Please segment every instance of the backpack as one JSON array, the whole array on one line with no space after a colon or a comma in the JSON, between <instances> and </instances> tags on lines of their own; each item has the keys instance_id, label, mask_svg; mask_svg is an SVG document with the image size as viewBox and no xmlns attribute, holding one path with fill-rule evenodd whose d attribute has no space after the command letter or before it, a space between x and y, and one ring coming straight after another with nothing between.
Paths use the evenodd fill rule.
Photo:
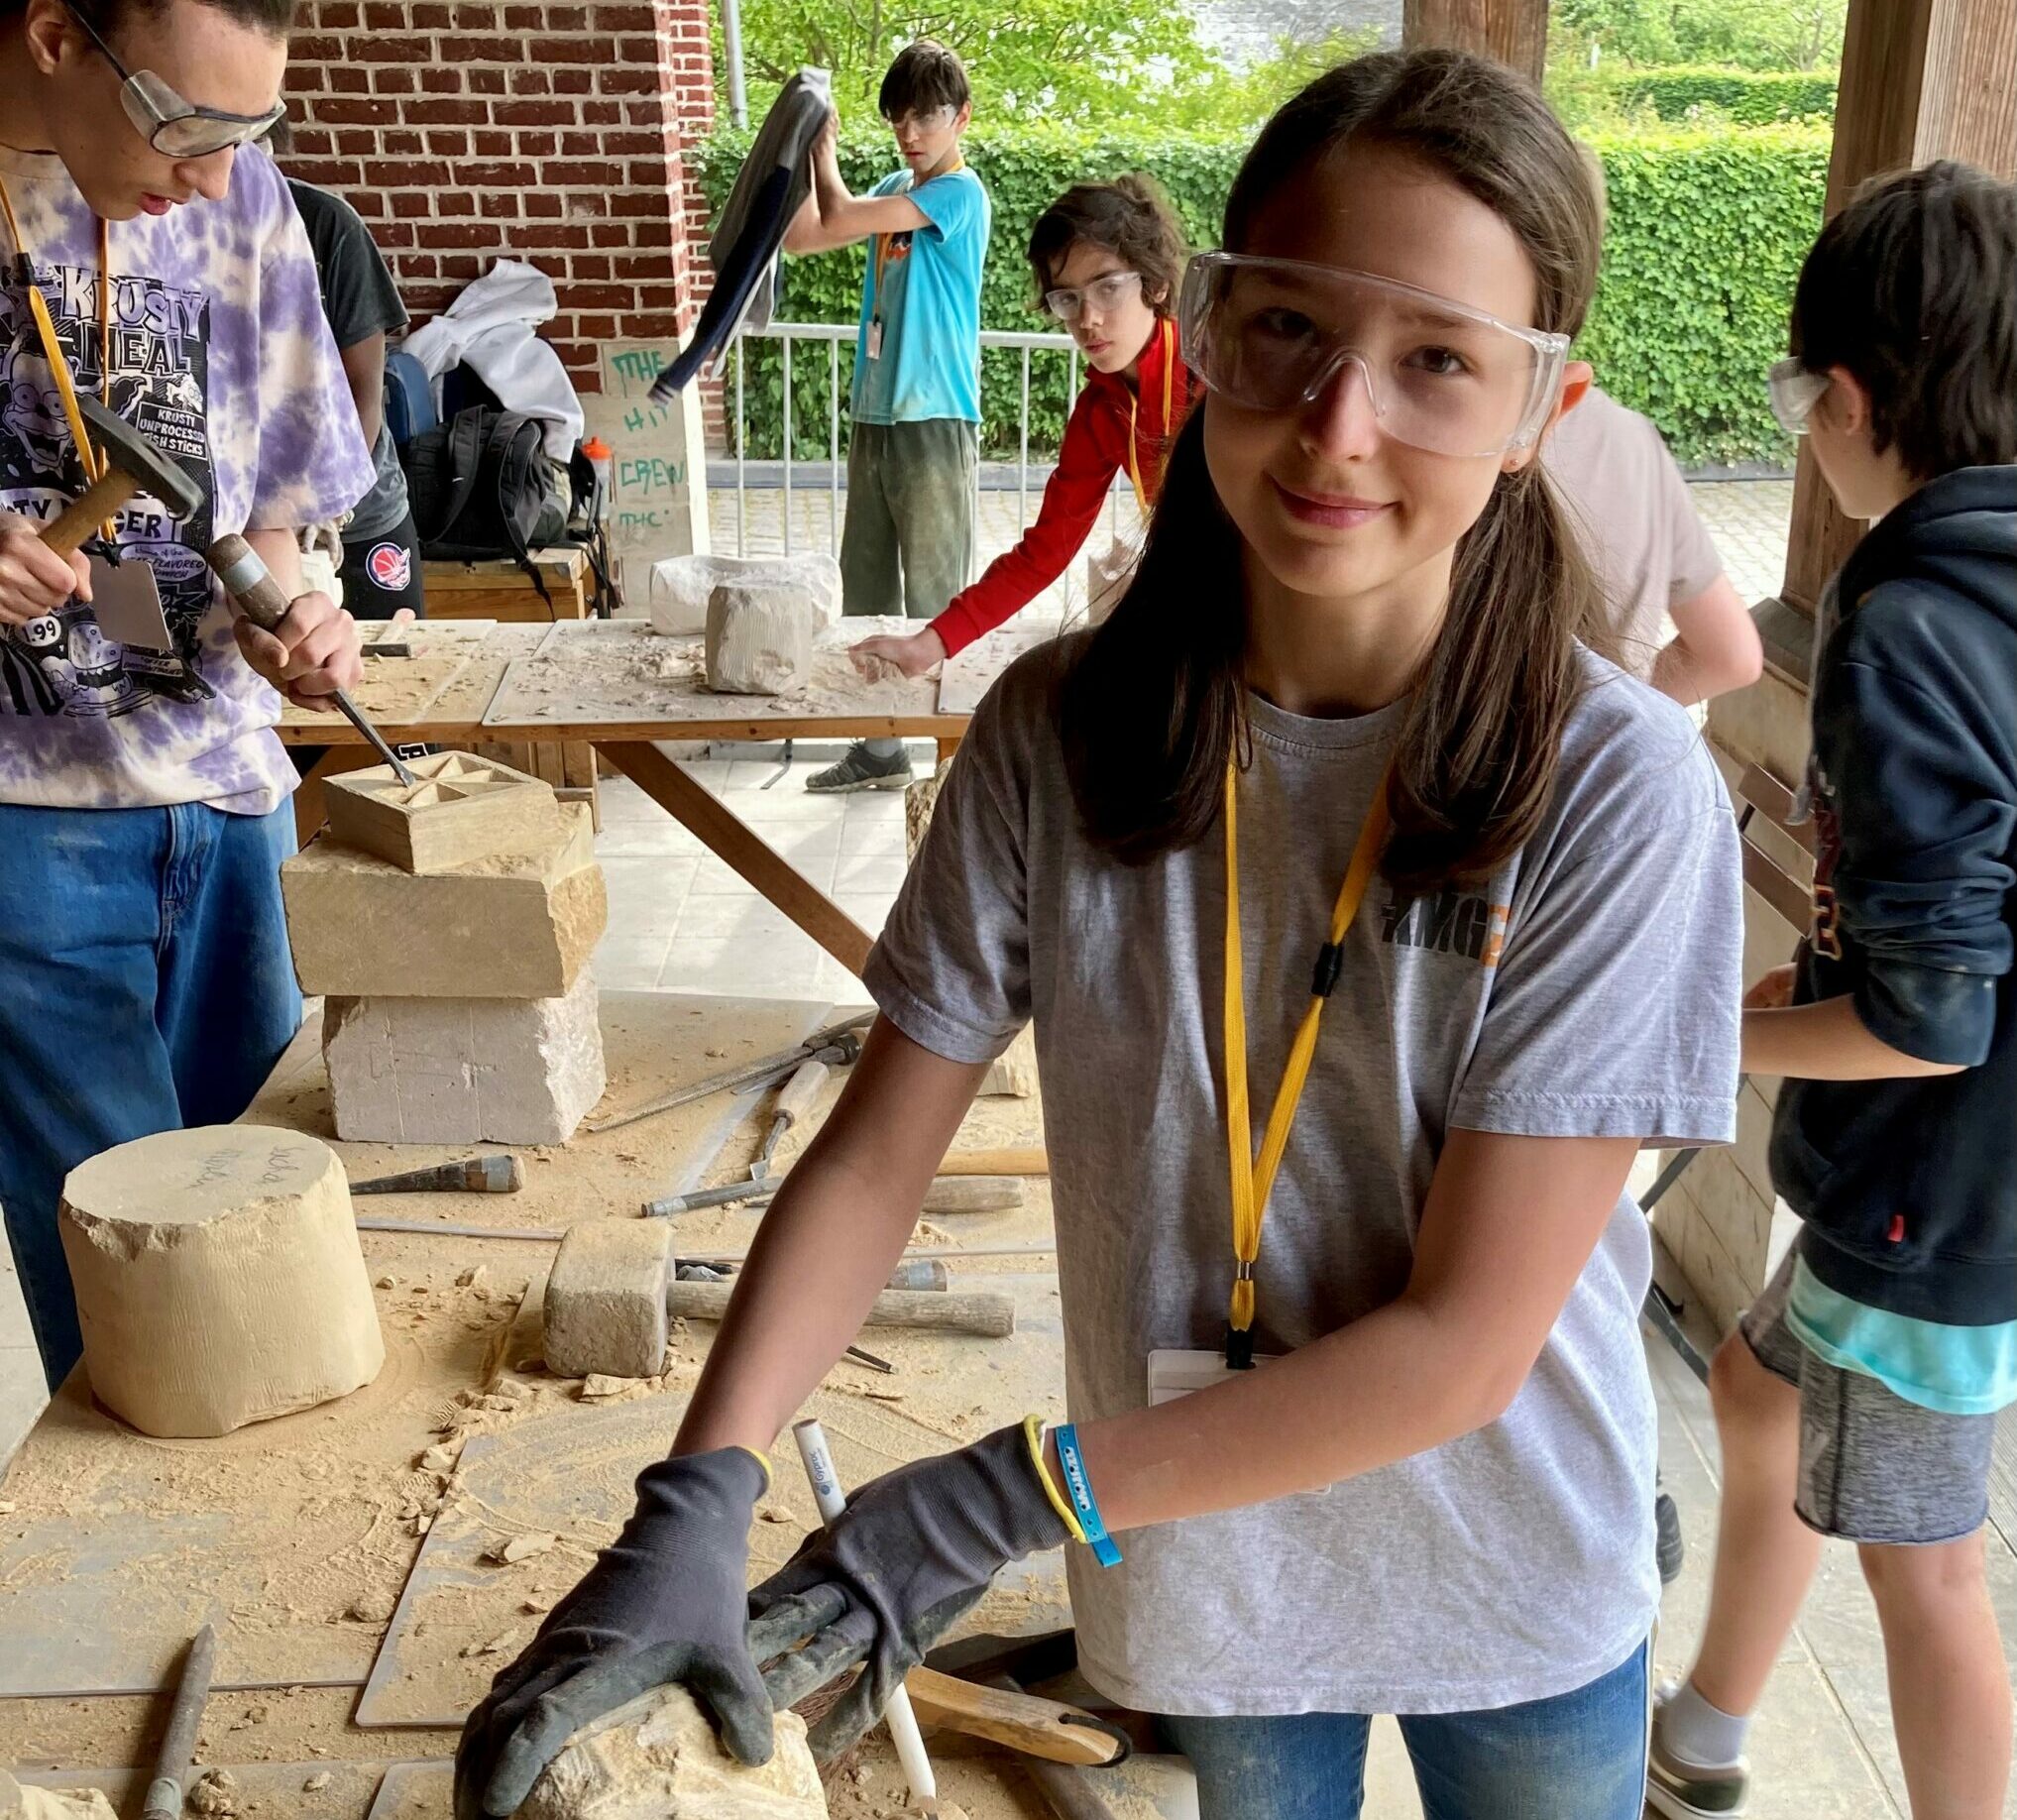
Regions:
<instances>
[{"instance_id":1,"label":"backpack","mask_svg":"<svg viewBox=\"0 0 2017 1820\"><path fill-rule=\"evenodd\" d=\"M384 415L394 445L401 448L416 435L436 426L438 418L430 383L417 358L396 348L387 353L384 387Z\"/></svg>"},{"instance_id":2,"label":"backpack","mask_svg":"<svg viewBox=\"0 0 2017 1820\"><path fill-rule=\"evenodd\" d=\"M551 613L554 604L529 551L559 539L565 528L568 506L543 447L543 423L522 413L474 405L458 411L449 422L416 434L401 451L411 507L425 560L479 560L511 557L525 570Z\"/></svg>"}]
</instances>

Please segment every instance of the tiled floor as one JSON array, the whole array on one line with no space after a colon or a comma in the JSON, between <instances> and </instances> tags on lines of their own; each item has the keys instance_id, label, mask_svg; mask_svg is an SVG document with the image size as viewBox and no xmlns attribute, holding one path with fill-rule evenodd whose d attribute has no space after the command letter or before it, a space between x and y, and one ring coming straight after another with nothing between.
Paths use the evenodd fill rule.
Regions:
<instances>
[{"instance_id":1,"label":"tiled floor","mask_svg":"<svg viewBox=\"0 0 2017 1820\"><path fill-rule=\"evenodd\" d=\"M619 778L602 783L604 830L598 844L610 895L610 929L596 955L597 977L605 987L684 989L755 996L854 998L860 985L629 782ZM805 777L831 760L798 758L780 775L780 748L737 747L733 757L688 760L687 769L721 796L760 836L873 935L878 932L904 874L904 810L901 792L867 792L845 797L813 796L804 790ZM933 762L929 741L912 748L920 773Z\"/></svg>"}]
</instances>

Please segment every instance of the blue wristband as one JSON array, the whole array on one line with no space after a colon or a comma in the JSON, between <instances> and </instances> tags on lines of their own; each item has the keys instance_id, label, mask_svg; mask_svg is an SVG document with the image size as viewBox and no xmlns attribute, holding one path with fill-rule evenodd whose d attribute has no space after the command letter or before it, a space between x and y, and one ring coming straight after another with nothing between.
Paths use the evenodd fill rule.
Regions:
<instances>
[{"instance_id":1,"label":"blue wristband","mask_svg":"<svg viewBox=\"0 0 2017 1820\"><path fill-rule=\"evenodd\" d=\"M1077 1444L1074 1424L1065 1422L1053 1430L1065 1492L1097 1561L1103 1568L1120 1564L1122 1555L1103 1524Z\"/></svg>"}]
</instances>

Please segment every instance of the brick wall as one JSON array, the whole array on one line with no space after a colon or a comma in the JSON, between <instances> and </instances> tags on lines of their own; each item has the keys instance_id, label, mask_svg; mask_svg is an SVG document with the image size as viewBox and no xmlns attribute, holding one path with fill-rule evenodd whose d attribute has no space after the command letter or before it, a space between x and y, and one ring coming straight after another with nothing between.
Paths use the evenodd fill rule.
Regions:
<instances>
[{"instance_id":1,"label":"brick wall","mask_svg":"<svg viewBox=\"0 0 2017 1820\"><path fill-rule=\"evenodd\" d=\"M620 4L483 4L468 0L299 0L287 85L296 124L289 172L344 194L367 220L417 322L433 314L501 255L531 262L555 280L560 313L539 332L557 348L582 393L603 389L598 347L615 339L669 342L689 325L703 295L705 212L682 157L713 125L713 80L706 0L629 0Z\"/></svg>"}]
</instances>

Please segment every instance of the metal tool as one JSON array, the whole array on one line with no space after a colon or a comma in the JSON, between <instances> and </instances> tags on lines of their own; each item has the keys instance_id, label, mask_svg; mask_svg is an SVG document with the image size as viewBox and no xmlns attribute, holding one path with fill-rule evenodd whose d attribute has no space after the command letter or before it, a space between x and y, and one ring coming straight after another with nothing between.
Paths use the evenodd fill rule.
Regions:
<instances>
[{"instance_id":1,"label":"metal tool","mask_svg":"<svg viewBox=\"0 0 2017 1820\"><path fill-rule=\"evenodd\" d=\"M206 1624L197 1632L187 1648L174 1700L158 1757L155 1774L147 1789L141 1820L180 1820L183 1808L183 1786L213 1677L215 1643L213 1628Z\"/></svg>"},{"instance_id":2,"label":"metal tool","mask_svg":"<svg viewBox=\"0 0 2017 1820\"><path fill-rule=\"evenodd\" d=\"M689 1084L645 1104L585 1123L582 1130L598 1134L728 1090L765 1086L788 1077L808 1060L817 1060L831 1067L851 1064L860 1055L860 1032L877 1015L872 1009L822 1030L793 1048Z\"/></svg>"},{"instance_id":3,"label":"metal tool","mask_svg":"<svg viewBox=\"0 0 2017 1820\"><path fill-rule=\"evenodd\" d=\"M154 449L138 431L93 398L78 398L81 414L105 465L103 473L41 533L41 541L59 554L68 555L92 536L94 528L139 494L147 493L160 500L173 516L184 519L203 502L203 491L194 478L176 462Z\"/></svg>"},{"instance_id":4,"label":"metal tool","mask_svg":"<svg viewBox=\"0 0 2017 1820\"><path fill-rule=\"evenodd\" d=\"M290 603L259 555L244 537L231 533L210 543L205 558L245 616L267 631L272 631L287 614ZM413 786L417 781L410 769L341 688L331 695L332 704L375 748L402 785Z\"/></svg>"},{"instance_id":5,"label":"metal tool","mask_svg":"<svg viewBox=\"0 0 2017 1820\"><path fill-rule=\"evenodd\" d=\"M1023 1177L951 1176L934 1178L920 1208L926 1215L945 1215L1016 1209L1027 1203ZM642 1202L644 1217L669 1217L680 1213L739 1203L768 1202L790 1178L788 1174L754 1181L732 1183Z\"/></svg>"},{"instance_id":6,"label":"metal tool","mask_svg":"<svg viewBox=\"0 0 2017 1820\"><path fill-rule=\"evenodd\" d=\"M524 1184L521 1164L517 1158L501 1152L453 1163L446 1163L350 1184L352 1195L403 1193L462 1192L481 1194L510 1194L519 1192Z\"/></svg>"},{"instance_id":7,"label":"metal tool","mask_svg":"<svg viewBox=\"0 0 2017 1820\"><path fill-rule=\"evenodd\" d=\"M817 1059L809 1059L800 1065L786 1081L774 1105L771 1123L764 1144L749 1171L753 1181L768 1177L772 1158L782 1137L796 1126L811 1110L832 1074L831 1066Z\"/></svg>"},{"instance_id":8,"label":"metal tool","mask_svg":"<svg viewBox=\"0 0 2017 1820\"><path fill-rule=\"evenodd\" d=\"M906 1690L900 1685L892 1690L883 1714L917 1811L930 1815L939 1814L936 1778ZM846 1503L823 1429L816 1418L795 1422L793 1431L823 1523L830 1528L844 1511Z\"/></svg>"}]
</instances>

